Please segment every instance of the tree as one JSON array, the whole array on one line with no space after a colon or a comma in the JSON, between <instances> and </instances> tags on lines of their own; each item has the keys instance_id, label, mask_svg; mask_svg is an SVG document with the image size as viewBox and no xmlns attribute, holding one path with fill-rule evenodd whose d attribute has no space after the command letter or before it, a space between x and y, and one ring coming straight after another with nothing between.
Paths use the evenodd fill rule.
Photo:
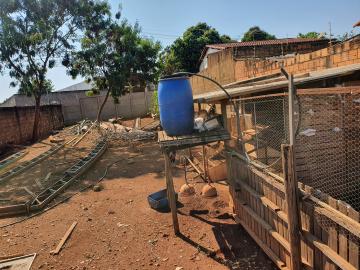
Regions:
<instances>
[{"instance_id":1,"label":"tree","mask_svg":"<svg viewBox=\"0 0 360 270\"><path fill-rule=\"evenodd\" d=\"M146 82L154 82L158 75L158 64L157 62L158 54L161 48L159 43L146 39L140 37L140 27L136 23L133 27L125 20L120 21L120 11L113 20L110 13L100 17L96 20L92 19L87 21L85 26L86 28L84 37L81 40L81 50L76 52L69 56L68 63L63 63L69 67L69 73L74 77L81 75L94 84L93 92L97 93L101 90L106 90L106 96L99 109L97 115L97 120L101 121L101 113L110 95L118 102L118 97L126 92L125 87L130 88L136 84L144 86Z\"/></svg>"},{"instance_id":2,"label":"tree","mask_svg":"<svg viewBox=\"0 0 360 270\"><path fill-rule=\"evenodd\" d=\"M74 48L74 44L81 28L85 17L93 16L93 10L102 10L107 7L101 2L96 2L89 0L59 0L55 1L51 0L0 0L0 72L8 70L10 76L13 80L11 86L19 86L19 91L35 98L35 108L32 140L36 140L40 113L40 104L42 95L52 90L51 82L46 77L48 70L54 67L59 59Z\"/></svg>"},{"instance_id":3,"label":"tree","mask_svg":"<svg viewBox=\"0 0 360 270\"><path fill-rule=\"evenodd\" d=\"M224 35L220 35L217 30L213 28L205 23L198 23L198 24L189 28L184 32L183 36L175 40L173 44L165 49L162 55L161 61L162 63L163 74L170 74L176 71L183 71L196 72L198 71L199 61L202 51L206 45L210 44L214 44L231 42L230 36Z\"/></svg>"},{"instance_id":4,"label":"tree","mask_svg":"<svg viewBox=\"0 0 360 270\"><path fill-rule=\"evenodd\" d=\"M275 35L272 35L261 29L257 26L254 26L250 28L249 29L244 35L241 41L243 42L250 41L265 40L269 40L276 39Z\"/></svg>"},{"instance_id":5,"label":"tree","mask_svg":"<svg viewBox=\"0 0 360 270\"><path fill-rule=\"evenodd\" d=\"M312 31L314 32L309 32L304 34L300 33L299 33L297 37L300 38L314 38L319 39L324 37L321 34L321 33L316 32Z\"/></svg>"}]
</instances>

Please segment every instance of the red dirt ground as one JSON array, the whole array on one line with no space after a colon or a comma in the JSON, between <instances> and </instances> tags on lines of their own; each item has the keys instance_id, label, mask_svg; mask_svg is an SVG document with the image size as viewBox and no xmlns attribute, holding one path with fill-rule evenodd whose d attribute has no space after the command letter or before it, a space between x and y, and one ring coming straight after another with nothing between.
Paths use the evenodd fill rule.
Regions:
<instances>
[{"instance_id":1,"label":"red dirt ground","mask_svg":"<svg viewBox=\"0 0 360 270\"><path fill-rule=\"evenodd\" d=\"M205 199L198 195L192 197L179 197L179 220L182 237L176 237L173 233L170 213L161 213L150 208L147 202L148 195L165 187L163 159L159 147L153 142L132 144L125 146L118 142L112 142L107 151L95 165L80 180L93 183L104 174L105 167L115 161L121 160L109 169L108 173L102 183L103 190L99 192L88 190L81 193L62 204L42 214L17 224L0 229L0 256L19 254L37 253L32 269L174 269L185 269L277 269L242 228L226 215L229 211L227 186L223 184L216 184L220 196L212 199ZM58 256L49 254L55 248L66 231L75 220L78 224ZM182 170L176 167L173 172L176 191L184 182ZM196 189L199 195L202 184L198 183Z\"/></svg>"}]
</instances>

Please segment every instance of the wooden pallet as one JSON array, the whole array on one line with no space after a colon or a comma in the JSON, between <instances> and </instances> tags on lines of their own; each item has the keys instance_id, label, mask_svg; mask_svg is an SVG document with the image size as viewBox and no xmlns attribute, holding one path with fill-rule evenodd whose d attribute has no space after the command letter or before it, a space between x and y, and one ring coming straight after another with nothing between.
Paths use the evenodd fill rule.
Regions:
<instances>
[{"instance_id":1,"label":"wooden pallet","mask_svg":"<svg viewBox=\"0 0 360 270\"><path fill-rule=\"evenodd\" d=\"M194 133L189 135L177 136L168 136L165 131L158 131L158 142L162 148L182 149L199 145L207 144L213 142L225 140L230 140L230 135L228 131L224 129L210 131L199 133Z\"/></svg>"}]
</instances>

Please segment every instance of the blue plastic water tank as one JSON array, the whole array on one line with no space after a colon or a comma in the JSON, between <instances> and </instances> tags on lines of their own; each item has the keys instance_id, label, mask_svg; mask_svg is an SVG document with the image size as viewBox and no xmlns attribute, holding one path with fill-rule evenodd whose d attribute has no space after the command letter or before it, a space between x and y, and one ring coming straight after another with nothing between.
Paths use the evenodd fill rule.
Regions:
<instances>
[{"instance_id":1,"label":"blue plastic water tank","mask_svg":"<svg viewBox=\"0 0 360 270\"><path fill-rule=\"evenodd\" d=\"M180 77L176 78L171 78L161 79L158 86L158 99L161 125L168 135L173 136L177 136L189 134L193 133L194 114L192 90L188 77Z\"/></svg>"}]
</instances>

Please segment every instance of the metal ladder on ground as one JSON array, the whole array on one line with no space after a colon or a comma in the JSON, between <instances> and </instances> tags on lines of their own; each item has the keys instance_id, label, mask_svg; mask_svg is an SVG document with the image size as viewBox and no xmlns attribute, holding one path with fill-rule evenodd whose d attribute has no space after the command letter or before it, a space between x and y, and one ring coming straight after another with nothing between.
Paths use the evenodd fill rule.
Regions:
<instances>
[{"instance_id":1,"label":"metal ladder on ground","mask_svg":"<svg viewBox=\"0 0 360 270\"><path fill-rule=\"evenodd\" d=\"M19 165L1 175L0 176L0 183L21 173L36 165L37 164L51 155L55 153L65 146L65 144L61 144L52 147L47 151L32 159L28 161L23 162Z\"/></svg>"},{"instance_id":2,"label":"metal ladder on ground","mask_svg":"<svg viewBox=\"0 0 360 270\"><path fill-rule=\"evenodd\" d=\"M107 141L104 137L100 142L99 141L89 154L85 157L81 159L75 164L64 172L62 177L51 186L42 191L42 192L29 202L29 211L39 210L41 209L69 185L88 168L104 153L107 148Z\"/></svg>"}]
</instances>

